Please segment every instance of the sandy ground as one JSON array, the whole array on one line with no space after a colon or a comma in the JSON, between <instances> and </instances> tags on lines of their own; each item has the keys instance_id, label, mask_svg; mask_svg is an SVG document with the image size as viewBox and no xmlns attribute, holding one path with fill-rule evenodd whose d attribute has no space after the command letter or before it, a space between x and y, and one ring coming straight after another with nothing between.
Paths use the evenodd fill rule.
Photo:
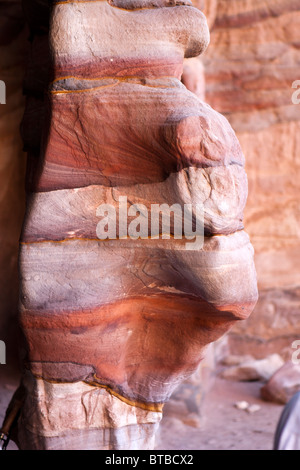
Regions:
<instances>
[{"instance_id":1,"label":"sandy ground","mask_svg":"<svg viewBox=\"0 0 300 470\"><path fill-rule=\"evenodd\" d=\"M182 423L181 404L173 401L166 405L164 418L162 422L157 449L175 450L272 450L275 431L283 406L264 402L259 397L259 391L262 385L258 382L246 383L232 382L217 378L212 388L203 401L199 427L195 427ZM252 414L244 410L240 410L235 407L235 402L246 401L251 405L258 404L261 409Z\"/></svg>"},{"instance_id":2,"label":"sandy ground","mask_svg":"<svg viewBox=\"0 0 300 470\"><path fill-rule=\"evenodd\" d=\"M210 391L205 396L201 409L201 416L196 419L191 419L192 415L186 414L186 408L180 400L173 399L165 407L164 415L157 441L157 449L162 450L272 450L273 438L278 420L283 408L279 405L264 402L259 397L259 390L262 384L258 382L246 383L231 382L216 378ZM0 421L2 422L7 405L18 384L18 378L16 374L6 369L6 366L0 366ZM240 410L235 407L235 402L246 401L250 404L257 404L261 407L259 411L251 414L244 410ZM18 450L12 441L9 445L8 450Z\"/></svg>"}]
</instances>

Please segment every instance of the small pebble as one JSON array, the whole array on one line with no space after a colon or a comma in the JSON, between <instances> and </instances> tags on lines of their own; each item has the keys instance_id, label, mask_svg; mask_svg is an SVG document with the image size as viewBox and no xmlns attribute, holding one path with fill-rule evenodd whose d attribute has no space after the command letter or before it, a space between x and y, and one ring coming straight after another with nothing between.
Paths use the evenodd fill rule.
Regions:
<instances>
[{"instance_id":1,"label":"small pebble","mask_svg":"<svg viewBox=\"0 0 300 470\"><path fill-rule=\"evenodd\" d=\"M245 410L248 409L249 405L249 403L245 401L239 401L241 402L236 402L235 405L236 408L241 410Z\"/></svg>"},{"instance_id":2,"label":"small pebble","mask_svg":"<svg viewBox=\"0 0 300 470\"><path fill-rule=\"evenodd\" d=\"M252 405L247 408L247 412L252 413L254 413L260 410L262 408L258 405L254 404Z\"/></svg>"}]
</instances>

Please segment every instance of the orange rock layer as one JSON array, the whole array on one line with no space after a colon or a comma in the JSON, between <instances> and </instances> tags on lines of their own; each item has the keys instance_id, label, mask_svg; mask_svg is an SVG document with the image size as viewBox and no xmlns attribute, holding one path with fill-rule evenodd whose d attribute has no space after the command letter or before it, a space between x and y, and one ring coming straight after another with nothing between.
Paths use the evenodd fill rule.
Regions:
<instances>
[{"instance_id":1,"label":"orange rock layer","mask_svg":"<svg viewBox=\"0 0 300 470\"><path fill-rule=\"evenodd\" d=\"M209 35L204 15L185 1L111 1L57 2L52 9L48 66L48 100L30 96L23 124L24 139L30 154L27 179L28 197L20 254L21 298L20 318L27 345L27 397L21 419L28 432L27 437L20 434L22 448L73 448L78 435L91 436L89 448L124 448L127 439L128 448L153 446L153 433L160 418L162 406L178 383L196 370L208 344L222 336L235 322L249 316L257 300L256 278L251 244L243 229L243 213L247 196L247 182L241 148L228 122L184 87L180 80L184 58L197 56L207 47ZM118 232L115 240L100 241L97 237L97 207L102 204L116 206L119 196L127 196L128 206L142 204L148 209L154 204L190 204L193 208L193 222L197 216L194 208L200 204L204 209L204 246L186 248L186 240L178 240L175 236L151 238L149 231L143 239L123 239ZM51 427L43 414L62 406L62 398L71 393L78 410L77 418L61 420ZM82 414L83 395L89 392L105 415L113 416L109 425L104 417L97 423L98 435L92 425L93 409ZM33 60L27 75L28 91L39 60ZM32 134L31 122L42 123ZM124 429L133 429L129 438ZM137 439L139 425L141 440Z\"/></svg>"}]
</instances>

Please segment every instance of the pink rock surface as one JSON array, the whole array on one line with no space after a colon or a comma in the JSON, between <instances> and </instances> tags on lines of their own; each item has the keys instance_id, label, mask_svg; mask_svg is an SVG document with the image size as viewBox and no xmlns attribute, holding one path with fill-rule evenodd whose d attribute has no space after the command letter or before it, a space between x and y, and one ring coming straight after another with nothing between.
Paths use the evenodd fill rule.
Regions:
<instances>
[{"instance_id":1,"label":"pink rock surface","mask_svg":"<svg viewBox=\"0 0 300 470\"><path fill-rule=\"evenodd\" d=\"M48 69L51 75L47 99L32 96L29 80L37 66L45 38L40 38L27 76L29 95L23 126L24 139L30 155L27 177L28 198L20 251L20 320L25 335L27 353L24 382L27 392L20 423L19 441L21 448L50 449L73 448L81 443L82 448L122 449L151 448L164 404L178 384L196 370L204 355L207 345L221 336L237 321L248 317L258 298L252 246L243 228L243 213L247 196L247 182L241 148L227 120L204 103L180 82L184 59L199 55L207 47L209 35L204 15L187 2L126 1L109 2L58 2L53 5L50 33L51 67L43 57L41 75ZM152 238L148 231L142 239L126 239L118 232L113 240L100 240L97 236L97 208L103 203L115 206L120 196L127 196L129 205L142 203L147 209L152 204L204 205L204 246L186 250L186 240L177 240L174 229L169 238ZM33 133L31 122L44 121ZM39 84L47 88L44 79Z\"/></svg>"},{"instance_id":2,"label":"pink rock surface","mask_svg":"<svg viewBox=\"0 0 300 470\"><path fill-rule=\"evenodd\" d=\"M300 391L300 364L294 364L290 361L281 367L261 389L261 394L262 398L268 401L274 402L282 404L286 404L296 393Z\"/></svg>"},{"instance_id":3,"label":"pink rock surface","mask_svg":"<svg viewBox=\"0 0 300 470\"><path fill-rule=\"evenodd\" d=\"M275 352L282 354L289 360L292 354L291 343L300 336L299 310L300 306L299 285L299 201L300 107L292 103L293 82L299 79L300 49L299 51L300 1L284 0L257 1L218 0L211 24L211 45L203 57L206 74L206 101L227 117L236 132L247 159L246 169L249 181L249 196L244 218L254 246L260 296L256 309L247 322L240 323L234 330L235 334L230 337L232 352L239 354L252 354L258 357L264 357ZM212 13L212 2L205 2Z\"/></svg>"}]
</instances>

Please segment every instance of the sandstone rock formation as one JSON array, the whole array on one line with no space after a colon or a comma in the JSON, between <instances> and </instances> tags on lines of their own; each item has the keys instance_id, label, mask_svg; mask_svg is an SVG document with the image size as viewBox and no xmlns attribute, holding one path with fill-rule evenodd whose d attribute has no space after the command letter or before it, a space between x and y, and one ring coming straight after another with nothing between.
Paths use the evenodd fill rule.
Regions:
<instances>
[{"instance_id":1,"label":"sandstone rock formation","mask_svg":"<svg viewBox=\"0 0 300 470\"><path fill-rule=\"evenodd\" d=\"M281 368L284 364L283 359L278 354L274 354L264 359L258 360L250 359L243 361L239 364L235 366L230 367L224 370L221 375L224 379L236 381L268 381L272 377L275 372Z\"/></svg>"},{"instance_id":2,"label":"sandstone rock formation","mask_svg":"<svg viewBox=\"0 0 300 470\"><path fill-rule=\"evenodd\" d=\"M299 249L300 233L299 229L300 133L300 105L292 104L293 82L300 79L300 51L299 46L300 0L207 0L206 5L210 10L211 32L211 43L204 57L207 102L227 117L236 132L247 159L246 169L249 180L249 195L245 216L245 222L254 246L260 296L256 309L249 320L238 325L230 336L231 352L238 354L252 354L260 358L279 351L288 360L293 352L291 345L294 339L299 339L300 332L299 311L300 306L299 271Z\"/></svg>"},{"instance_id":3,"label":"sandstone rock formation","mask_svg":"<svg viewBox=\"0 0 300 470\"><path fill-rule=\"evenodd\" d=\"M19 441L21 449L130 449L151 448L164 404L178 383L193 373L204 355L207 345L221 336L237 321L248 317L258 299L252 247L243 228L243 211L247 196L247 182L241 148L227 120L201 101L180 82L184 58L197 56L207 48L209 35L204 15L187 1L156 0L62 1L53 4L49 33L50 55L48 51L48 1L33 0L25 3L32 34L32 57L25 80L28 99L22 130L29 156L27 179L27 206L20 251L21 303L20 319L26 340L27 357L23 383L26 389L26 397L19 425ZM174 226L171 237L162 237L162 225L156 237L151 237L150 224L141 239L124 238L124 228L115 231L115 239L100 240L97 231L100 204L109 204L114 208L127 196L126 208L141 205L149 211L151 204L191 204L195 225L197 204L204 207L204 245L186 250L186 239L177 239Z\"/></svg>"},{"instance_id":4,"label":"sandstone rock formation","mask_svg":"<svg viewBox=\"0 0 300 470\"><path fill-rule=\"evenodd\" d=\"M291 360L282 366L270 379L261 389L261 395L264 400L273 402L277 403L284 404L288 403L296 393L300 392L300 364L294 364Z\"/></svg>"}]
</instances>

